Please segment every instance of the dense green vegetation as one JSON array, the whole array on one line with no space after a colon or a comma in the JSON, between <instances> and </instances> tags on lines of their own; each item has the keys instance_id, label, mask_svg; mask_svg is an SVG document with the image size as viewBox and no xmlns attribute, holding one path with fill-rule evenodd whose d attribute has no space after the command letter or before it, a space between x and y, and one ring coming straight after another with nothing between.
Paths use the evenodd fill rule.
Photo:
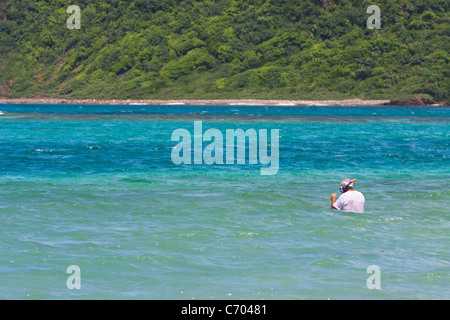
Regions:
<instances>
[{"instance_id":1,"label":"dense green vegetation","mask_svg":"<svg viewBox=\"0 0 450 320\"><path fill-rule=\"evenodd\" d=\"M250 98L299 99L338 99L345 98L384 99L405 98L421 95L436 101L446 100L450 91L449 71L450 17L448 0L376 0L210 0L203 1L185 0L141 0L129 1L109 0L52 0L42 1L20 0L0 0L0 97L52 97L108 99L177 98ZM66 10L72 3L81 7L81 29L68 30L66 24L69 15ZM366 22L370 15L365 11L371 3L381 7L381 29L367 29Z\"/></svg>"}]
</instances>

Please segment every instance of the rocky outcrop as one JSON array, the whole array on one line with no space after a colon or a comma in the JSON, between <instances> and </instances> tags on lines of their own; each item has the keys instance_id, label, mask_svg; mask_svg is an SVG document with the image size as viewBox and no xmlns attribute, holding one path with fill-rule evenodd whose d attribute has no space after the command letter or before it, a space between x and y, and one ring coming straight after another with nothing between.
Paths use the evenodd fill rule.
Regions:
<instances>
[{"instance_id":1,"label":"rocky outcrop","mask_svg":"<svg viewBox=\"0 0 450 320\"><path fill-rule=\"evenodd\" d=\"M391 106L425 106L430 105L433 103L431 101L423 97L419 96L416 97L408 99L398 99L392 100L386 103L384 103L384 105Z\"/></svg>"}]
</instances>

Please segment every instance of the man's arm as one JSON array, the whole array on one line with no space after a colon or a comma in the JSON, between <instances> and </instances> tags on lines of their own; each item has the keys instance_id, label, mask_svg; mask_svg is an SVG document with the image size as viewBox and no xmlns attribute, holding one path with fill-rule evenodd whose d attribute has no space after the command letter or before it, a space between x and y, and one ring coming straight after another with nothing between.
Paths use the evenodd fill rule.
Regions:
<instances>
[{"instance_id":1,"label":"man's arm","mask_svg":"<svg viewBox=\"0 0 450 320\"><path fill-rule=\"evenodd\" d=\"M334 207L334 203L336 202L336 195L337 197L336 193L335 193L331 195L331 209L337 210L335 206Z\"/></svg>"}]
</instances>

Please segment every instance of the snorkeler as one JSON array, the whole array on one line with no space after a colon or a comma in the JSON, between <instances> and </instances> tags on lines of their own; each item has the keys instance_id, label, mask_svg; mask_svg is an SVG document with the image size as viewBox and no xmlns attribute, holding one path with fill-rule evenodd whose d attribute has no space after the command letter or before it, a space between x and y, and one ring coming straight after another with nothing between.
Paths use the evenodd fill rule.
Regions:
<instances>
[{"instance_id":1,"label":"snorkeler","mask_svg":"<svg viewBox=\"0 0 450 320\"><path fill-rule=\"evenodd\" d=\"M365 200L364 195L360 192L353 189L353 183L358 179L349 180L351 179L346 179L341 182L340 190L341 194L336 201L336 193L331 195L331 208L337 210L347 211L354 212L364 212Z\"/></svg>"}]
</instances>

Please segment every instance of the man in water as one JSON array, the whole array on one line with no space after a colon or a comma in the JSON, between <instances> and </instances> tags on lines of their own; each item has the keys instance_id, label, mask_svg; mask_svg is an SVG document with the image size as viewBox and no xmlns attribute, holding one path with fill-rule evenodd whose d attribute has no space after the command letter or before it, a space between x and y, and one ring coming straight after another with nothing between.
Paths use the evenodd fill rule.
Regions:
<instances>
[{"instance_id":1,"label":"man in water","mask_svg":"<svg viewBox=\"0 0 450 320\"><path fill-rule=\"evenodd\" d=\"M337 210L356 212L364 212L365 199L362 193L353 189L353 183L356 179L352 180L346 179L341 182L340 190L341 194L336 202L336 193L331 195L331 208Z\"/></svg>"}]
</instances>

